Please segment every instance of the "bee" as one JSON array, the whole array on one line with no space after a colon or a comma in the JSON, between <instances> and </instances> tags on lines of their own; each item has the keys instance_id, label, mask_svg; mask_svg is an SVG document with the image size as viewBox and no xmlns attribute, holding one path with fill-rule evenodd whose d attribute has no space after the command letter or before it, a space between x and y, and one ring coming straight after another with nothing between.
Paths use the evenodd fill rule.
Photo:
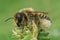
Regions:
<instances>
[{"instance_id":1,"label":"bee","mask_svg":"<svg viewBox=\"0 0 60 40\"><path fill-rule=\"evenodd\" d=\"M31 29L33 29L32 36L33 38L37 37L37 32L38 34L37 30L40 31L44 30L41 28L45 27L49 27L51 25L51 21L50 17L47 16L48 13L46 12L35 11L34 9L30 8L26 8L22 9L15 13L13 17L6 19L5 22L11 19L15 19L14 20L18 28L20 28L21 26L22 30L22 34L24 31L24 29L26 25L26 29L29 22L30 22L29 29L28 27L29 31Z\"/></svg>"},{"instance_id":2,"label":"bee","mask_svg":"<svg viewBox=\"0 0 60 40\"><path fill-rule=\"evenodd\" d=\"M31 22L30 26L31 24L32 26L32 21L34 21L33 26L34 24L34 22L37 26L39 30L41 27L41 25L46 26L46 27L50 25L51 25L51 21L49 17L46 15L49 13L46 12L34 11L34 9L30 8L25 8L23 9L22 9L15 13L13 18L9 18L6 20L4 21L7 21L11 19L15 19L14 20L17 26L18 27L22 26L22 29L24 29L24 26L27 26L27 23L30 22Z\"/></svg>"}]
</instances>

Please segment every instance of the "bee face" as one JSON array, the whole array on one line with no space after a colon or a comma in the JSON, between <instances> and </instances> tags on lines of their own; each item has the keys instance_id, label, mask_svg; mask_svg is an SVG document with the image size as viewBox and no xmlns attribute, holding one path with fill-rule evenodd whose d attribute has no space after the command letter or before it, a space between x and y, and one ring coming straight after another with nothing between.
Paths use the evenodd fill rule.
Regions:
<instances>
[{"instance_id":1,"label":"bee face","mask_svg":"<svg viewBox=\"0 0 60 40\"><path fill-rule=\"evenodd\" d=\"M24 20L26 23L27 19L27 18L25 14L21 12L22 13L17 12L14 17L16 19L14 19L18 27L22 24L24 25Z\"/></svg>"},{"instance_id":2,"label":"bee face","mask_svg":"<svg viewBox=\"0 0 60 40\"><path fill-rule=\"evenodd\" d=\"M19 27L23 17L22 13L16 13L14 19L15 17L15 21L18 27Z\"/></svg>"}]
</instances>

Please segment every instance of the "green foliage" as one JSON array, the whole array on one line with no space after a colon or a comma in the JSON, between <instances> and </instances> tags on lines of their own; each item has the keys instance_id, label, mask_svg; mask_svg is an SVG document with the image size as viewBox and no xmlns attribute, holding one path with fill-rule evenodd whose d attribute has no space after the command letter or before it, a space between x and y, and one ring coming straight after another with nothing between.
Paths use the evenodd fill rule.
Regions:
<instances>
[{"instance_id":1,"label":"green foliage","mask_svg":"<svg viewBox=\"0 0 60 40\"><path fill-rule=\"evenodd\" d=\"M38 35L37 39L40 40L50 40L49 36L48 36L49 34L50 33L44 30L43 31L39 31L38 34Z\"/></svg>"},{"instance_id":2,"label":"green foliage","mask_svg":"<svg viewBox=\"0 0 60 40\"><path fill-rule=\"evenodd\" d=\"M51 40L60 40L60 0L0 0L0 40L17 40L17 38L16 37L13 37L13 38L10 37L12 36L12 31L11 30L17 25L14 24L14 21L12 20L9 21L9 22L6 23L4 22L5 19L13 16L14 13L17 11L23 8L30 7L34 8L35 10L39 10L39 11L47 11L49 16L50 16L51 19L51 18L53 23L52 23L52 26L51 26L50 30L49 29L50 33L49 33L51 38ZM27 37L26 39L28 39ZM57 32L56 32L57 31ZM11 35L10 34L11 34ZM28 34L29 35L29 34ZM10 36L9 36L10 35Z\"/></svg>"}]
</instances>

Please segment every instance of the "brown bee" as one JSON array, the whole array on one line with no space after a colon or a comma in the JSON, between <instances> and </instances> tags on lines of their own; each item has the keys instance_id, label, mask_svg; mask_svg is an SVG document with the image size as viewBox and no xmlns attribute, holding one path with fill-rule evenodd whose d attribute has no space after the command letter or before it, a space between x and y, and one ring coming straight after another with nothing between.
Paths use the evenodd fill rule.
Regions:
<instances>
[{"instance_id":1,"label":"brown bee","mask_svg":"<svg viewBox=\"0 0 60 40\"><path fill-rule=\"evenodd\" d=\"M41 26L42 25L46 26L51 24L50 18L47 16L47 12L34 11L32 8L25 8L23 9L22 9L15 13L13 18L9 18L6 20L4 21L8 21L10 19L14 19L15 22L18 27L22 26L22 29L24 29L24 26L27 26L27 23L30 22L31 22L31 26L32 25L36 24L39 30ZM33 20L35 22L33 24L32 23Z\"/></svg>"},{"instance_id":2,"label":"brown bee","mask_svg":"<svg viewBox=\"0 0 60 40\"><path fill-rule=\"evenodd\" d=\"M37 33L39 33L36 31L40 31L43 27L49 27L51 25L51 21L49 17L46 15L49 13L46 12L34 11L34 9L30 8L26 8L22 9L15 13L13 17L12 18L8 18L8 19L4 21L7 21L11 19L15 19L14 20L18 28L22 27L20 28L22 28L22 32L24 32L24 28L26 28L24 26L28 27L27 26L29 21L30 23L28 30L29 28L29 30L33 28L32 36L33 38L37 37Z\"/></svg>"}]
</instances>

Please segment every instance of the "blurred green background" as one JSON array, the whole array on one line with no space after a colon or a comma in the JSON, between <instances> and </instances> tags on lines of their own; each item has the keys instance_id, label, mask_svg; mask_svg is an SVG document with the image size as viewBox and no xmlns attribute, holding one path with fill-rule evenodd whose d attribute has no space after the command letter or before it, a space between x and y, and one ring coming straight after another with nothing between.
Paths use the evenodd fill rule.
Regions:
<instances>
[{"instance_id":1,"label":"blurred green background","mask_svg":"<svg viewBox=\"0 0 60 40\"><path fill-rule=\"evenodd\" d=\"M60 0L0 0L0 40L17 40L17 38L12 36L12 29L16 26L13 20L7 21L9 22L4 22L4 20L10 17L13 17L14 13L19 10L23 8L31 7L38 11L45 11L49 13L50 14L48 14L52 21L52 25L49 30L50 32L50 34L51 40L60 40Z\"/></svg>"}]
</instances>

